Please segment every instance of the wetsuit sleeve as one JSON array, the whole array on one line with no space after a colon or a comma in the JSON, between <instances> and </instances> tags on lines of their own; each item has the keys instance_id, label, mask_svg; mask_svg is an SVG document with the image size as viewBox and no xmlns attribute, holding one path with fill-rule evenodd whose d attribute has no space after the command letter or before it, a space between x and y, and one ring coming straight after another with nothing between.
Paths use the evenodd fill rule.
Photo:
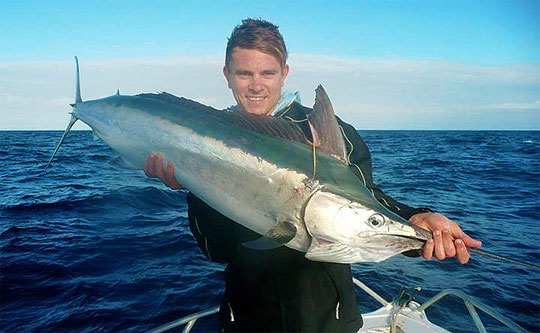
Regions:
<instances>
[{"instance_id":1,"label":"wetsuit sleeve","mask_svg":"<svg viewBox=\"0 0 540 333\"><path fill-rule=\"evenodd\" d=\"M412 216L418 213L431 211L426 208L415 208L399 202L391 197L385 194L381 189L377 187L373 180L372 171L372 163L371 154L366 144L354 127L344 122L338 117L336 117L340 126L342 127L345 140L346 147L349 154L349 158L350 166L354 174L365 183L368 188L372 191L375 197L379 202L398 215L408 220Z\"/></svg>"}]
</instances>

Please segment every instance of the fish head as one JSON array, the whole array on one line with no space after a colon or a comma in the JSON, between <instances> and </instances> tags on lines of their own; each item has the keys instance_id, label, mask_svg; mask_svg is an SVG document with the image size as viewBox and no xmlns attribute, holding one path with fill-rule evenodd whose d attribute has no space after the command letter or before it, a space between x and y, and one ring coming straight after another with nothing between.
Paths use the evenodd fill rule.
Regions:
<instances>
[{"instance_id":1,"label":"fish head","mask_svg":"<svg viewBox=\"0 0 540 333\"><path fill-rule=\"evenodd\" d=\"M306 254L306 258L317 261L344 263L373 262L378 262L405 251L421 248L426 240L431 237L429 232L414 225L382 206L373 198L365 198L361 201L355 201L334 193L323 191L319 191L313 195L306 205L304 212L304 222L308 231L312 237L311 244Z\"/></svg>"}]
</instances>

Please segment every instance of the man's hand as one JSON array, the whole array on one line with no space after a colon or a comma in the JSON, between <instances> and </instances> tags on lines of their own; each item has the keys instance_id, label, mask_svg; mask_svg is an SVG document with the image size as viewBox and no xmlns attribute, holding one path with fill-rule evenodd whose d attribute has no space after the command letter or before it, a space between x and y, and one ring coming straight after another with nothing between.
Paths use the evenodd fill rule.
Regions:
<instances>
[{"instance_id":1,"label":"man's hand","mask_svg":"<svg viewBox=\"0 0 540 333\"><path fill-rule=\"evenodd\" d=\"M462 264L468 263L470 256L466 247L480 247L483 243L472 238L463 232L459 225L441 214L427 212L414 215L408 220L412 223L433 233L433 239L426 242L423 248L423 258L429 260L434 256L440 260L450 257L456 256L458 261Z\"/></svg>"},{"instance_id":2,"label":"man's hand","mask_svg":"<svg viewBox=\"0 0 540 333\"><path fill-rule=\"evenodd\" d=\"M174 172L174 164L171 162L169 162L166 169L164 169L163 164L163 155L159 153L150 153L148 158L143 169L146 175L152 178L156 177L160 179L165 185L172 189L180 189L184 188L177 182Z\"/></svg>"}]
</instances>

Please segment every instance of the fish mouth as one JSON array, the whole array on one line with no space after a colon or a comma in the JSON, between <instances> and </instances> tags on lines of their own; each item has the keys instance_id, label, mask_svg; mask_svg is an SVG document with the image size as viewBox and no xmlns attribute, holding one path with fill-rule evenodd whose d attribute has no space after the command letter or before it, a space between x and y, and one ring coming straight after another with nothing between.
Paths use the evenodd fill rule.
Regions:
<instances>
[{"instance_id":1,"label":"fish mouth","mask_svg":"<svg viewBox=\"0 0 540 333\"><path fill-rule=\"evenodd\" d=\"M366 262L381 262L397 254L405 252L409 250L420 248L424 242L404 237L393 238L392 242L380 242L369 244L364 244L367 246L358 247L354 247L344 244L337 243L318 238L312 238L312 242L305 256L308 260L316 261L337 263L350 264Z\"/></svg>"},{"instance_id":2,"label":"fish mouth","mask_svg":"<svg viewBox=\"0 0 540 333\"><path fill-rule=\"evenodd\" d=\"M380 244L380 241L384 239L393 240L397 240L405 243L408 241L417 243L422 244L432 237L427 238L424 236L415 236L407 235L396 233L372 233L368 234L366 233L361 238L363 241L361 245L364 246L369 246L374 248L385 247L387 246L371 246L374 244ZM352 247L358 247L350 244L344 244L337 240L331 240L323 237L311 236L318 244L323 246L326 245L341 244Z\"/></svg>"},{"instance_id":3,"label":"fish mouth","mask_svg":"<svg viewBox=\"0 0 540 333\"><path fill-rule=\"evenodd\" d=\"M362 245L366 240L369 244L371 238L376 238L380 240L382 238L408 240L420 242L424 242L432 238L432 233L427 230L415 225L408 222L406 223L396 222L399 223L399 227L396 228L394 227L389 230L383 231L374 230L361 232L362 233L357 234L357 237L362 240Z\"/></svg>"},{"instance_id":4,"label":"fish mouth","mask_svg":"<svg viewBox=\"0 0 540 333\"><path fill-rule=\"evenodd\" d=\"M374 233L366 237L362 237L362 242L354 245L346 244L320 237L312 237L312 242L305 256L308 260L349 264L365 262L378 262L383 261L395 255L408 251L422 248L430 233L426 230L413 225L413 229L419 228L418 235L403 234L397 233Z\"/></svg>"}]
</instances>

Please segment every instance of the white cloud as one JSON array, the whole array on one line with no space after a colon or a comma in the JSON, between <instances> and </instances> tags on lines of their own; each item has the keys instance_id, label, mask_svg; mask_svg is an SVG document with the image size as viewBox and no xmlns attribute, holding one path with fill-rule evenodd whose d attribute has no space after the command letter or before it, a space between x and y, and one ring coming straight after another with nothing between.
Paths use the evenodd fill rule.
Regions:
<instances>
[{"instance_id":1,"label":"white cloud","mask_svg":"<svg viewBox=\"0 0 540 333\"><path fill-rule=\"evenodd\" d=\"M484 109L507 110L539 110L540 112L540 101L535 101L537 102L525 103L505 103L493 105L485 106Z\"/></svg>"},{"instance_id":2,"label":"white cloud","mask_svg":"<svg viewBox=\"0 0 540 333\"><path fill-rule=\"evenodd\" d=\"M514 113L511 123L498 116L492 118L490 115L497 111L493 106L508 105L530 105L540 97L540 64L519 64L494 66L463 64L432 60L385 60L346 58L310 55L291 56L291 73L288 84L299 87L304 101L308 105L313 102L313 87L320 83L324 85L333 102L336 113L352 123L358 128L383 128L394 129L413 128L443 129L532 128L540 129L540 110L538 106L529 108L530 112L522 112L517 119Z\"/></svg>"},{"instance_id":3,"label":"white cloud","mask_svg":"<svg viewBox=\"0 0 540 333\"><path fill-rule=\"evenodd\" d=\"M24 102L24 98L20 96L7 94L3 93L5 94L0 94L0 105L3 105L7 107L14 107Z\"/></svg>"},{"instance_id":4,"label":"white cloud","mask_svg":"<svg viewBox=\"0 0 540 333\"><path fill-rule=\"evenodd\" d=\"M157 92L166 91L177 95L195 99L222 109L232 104L233 100L221 75L222 57L212 56L204 57L181 57L155 60L135 59L114 59L110 61L86 62L80 58L81 74L81 93L83 100L96 99L114 94L118 88L121 93L127 95L148 92ZM74 102L75 86L75 61L71 60L60 63L54 62L8 63L0 64L0 125L0 129L63 129L69 120L67 113L71 110L68 104ZM76 128L88 128L83 125L76 124Z\"/></svg>"},{"instance_id":5,"label":"white cloud","mask_svg":"<svg viewBox=\"0 0 540 333\"><path fill-rule=\"evenodd\" d=\"M291 54L290 59L291 70L285 89L300 91L304 105L313 105L315 87L322 83L331 98L337 114L359 128L407 129L426 128L462 128L529 128L540 129L540 64L480 65L452 63L434 60L384 60L351 58L301 54ZM198 57L174 57L162 59L113 59L109 61L87 62L80 58L82 100L99 98L114 94L118 88L122 94L165 91L220 108L230 106L234 101L221 73L223 55ZM63 129L69 118L67 113L74 98L75 76L74 61L70 59L64 62L25 62L0 64L0 129Z\"/></svg>"}]
</instances>

